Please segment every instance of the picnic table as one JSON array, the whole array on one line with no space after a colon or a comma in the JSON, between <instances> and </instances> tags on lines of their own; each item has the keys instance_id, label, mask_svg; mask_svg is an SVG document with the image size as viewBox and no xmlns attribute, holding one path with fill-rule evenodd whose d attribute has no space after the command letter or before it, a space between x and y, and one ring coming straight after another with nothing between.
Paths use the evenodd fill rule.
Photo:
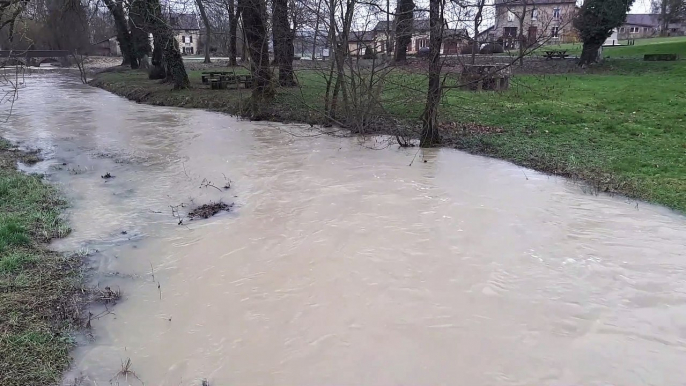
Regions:
<instances>
[{"instance_id":1,"label":"picnic table","mask_svg":"<svg viewBox=\"0 0 686 386\"><path fill-rule=\"evenodd\" d=\"M464 66L461 75L460 81L463 85L463 88L474 91L490 90L497 91L509 89L510 68L506 66L491 64L469 64Z\"/></svg>"},{"instance_id":2,"label":"picnic table","mask_svg":"<svg viewBox=\"0 0 686 386\"><path fill-rule=\"evenodd\" d=\"M543 52L546 59L547 60L554 59L558 58L563 59L569 56L567 53L567 50L547 50Z\"/></svg>"},{"instance_id":3,"label":"picnic table","mask_svg":"<svg viewBox=\"0 0 686 386\"><path fill-rule=\"evenodd\" d=\"M211 89L225 89L229 84L235 84L237 88L240 84L244 84L245 88L252 88L253 80L252 75L245 74L241 75L238 75L233 72L227 71L209 71L202 73L202 83L211 85Z\"/></svg>"}]
</instances>

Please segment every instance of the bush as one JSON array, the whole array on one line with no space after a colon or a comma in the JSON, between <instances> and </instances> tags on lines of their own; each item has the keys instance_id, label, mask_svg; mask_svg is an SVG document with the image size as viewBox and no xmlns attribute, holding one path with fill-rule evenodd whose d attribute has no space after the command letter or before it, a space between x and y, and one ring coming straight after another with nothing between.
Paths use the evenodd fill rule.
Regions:
<instances>
[{"instance_id":1,"label":"bush","mask_svg":"<svg viewBox=\"0 0 686 386\"><path fill-rule=\"evenodd\" d=\"M488 43L480 50L480 54L488 54L503 53L504 51L503 46L497 43Z\"/></svg>"},{"instance_id":2,"label":"bush","mask_svg":"<svg viewBox=\"0 0 686 386\"><path fill-rule=\"evenodd\" d=\"M478 46L478 42L474 41L470 41L467 45L464 45L461 49L460 53L465 55L467 54L478 53L479 51Z\"/></svg>"},{"instance_id":3,"label":"bush","mask_svg":"<svg viewBox=\"0 0 686 386\"><path fill-rule=\"evenodd\" d=\"M376 59L377 57L376 53L374 51L371 47L367 46L365 49L364 56L363 54L363 59Z\"/></svg>"}]
</instances>

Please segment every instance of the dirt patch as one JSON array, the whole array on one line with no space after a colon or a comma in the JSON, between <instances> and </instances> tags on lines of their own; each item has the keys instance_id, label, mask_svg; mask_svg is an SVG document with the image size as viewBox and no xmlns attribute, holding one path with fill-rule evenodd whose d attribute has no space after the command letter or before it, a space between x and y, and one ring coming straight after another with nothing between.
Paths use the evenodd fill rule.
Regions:
<instances>
[{"instance_id":1,"label":"dirt patch","mask_svg":"<svg viewBox=\"0 0 686 386\"><path fill-rule=\"evenodd\" d=\"M223 202L219 201L220 202L211 202L208 204L204 204L192 210L188 213L188 217L192 220L197 219L206 219L215 215L223 211L230 211L234 204L227 204Z\"/></svg>"}]
</instances>

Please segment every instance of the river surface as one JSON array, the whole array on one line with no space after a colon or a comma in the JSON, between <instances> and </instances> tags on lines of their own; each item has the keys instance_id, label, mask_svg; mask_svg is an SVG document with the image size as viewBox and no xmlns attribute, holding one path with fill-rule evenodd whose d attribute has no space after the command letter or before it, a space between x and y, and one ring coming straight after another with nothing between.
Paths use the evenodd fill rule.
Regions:
<instances>
[{"instance_id":1,"label":"river surface","mask_svg":"<svg viewBox=\"0 0 686 386\"><path fill-rule=\"evenodd\" d=\"M93 340L79 345L70 377L83 376L86 384L141 384L134 378L114 377L129 358L132 370L147 385L198 385L206 378L212 386L241 385L683 385L686 362L686 219L666 209L607 195L593 195L577 184L498 161L447 149L422 151L391 148L371 150L378 142L318 135L297 126L249 122L206 111L138 105L60 74L28 77L1 135L41 149L50 159L28 170L47 172L71 200L72 236L54 243L58 250L91 253L97 285L121 289L123 300L93 322ZM180 217L195 205L219 200L236 203L232 211L206 220L177 222L171 207L184 203ZM233 185L224 191L225 176ZM220 189L203 185L204 178Z\"/></svg>"}]
</instances>

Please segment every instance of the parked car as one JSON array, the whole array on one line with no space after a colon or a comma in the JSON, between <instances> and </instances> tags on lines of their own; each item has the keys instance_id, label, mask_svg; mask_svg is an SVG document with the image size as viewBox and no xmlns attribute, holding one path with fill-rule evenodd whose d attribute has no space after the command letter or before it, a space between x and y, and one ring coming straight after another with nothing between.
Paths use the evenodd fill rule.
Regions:
<instances>
[{"instance_id":1,"label":"parked car","mask_svg":"<svg viewBox=\"0 0 686 386\"><path fill-rule=\"evenodd\" d=\"M419 58L428 58L430 53L430 48L428 47L422 47L417 51L417 55L415 55Z\"/></svg>"}]
</instances>

